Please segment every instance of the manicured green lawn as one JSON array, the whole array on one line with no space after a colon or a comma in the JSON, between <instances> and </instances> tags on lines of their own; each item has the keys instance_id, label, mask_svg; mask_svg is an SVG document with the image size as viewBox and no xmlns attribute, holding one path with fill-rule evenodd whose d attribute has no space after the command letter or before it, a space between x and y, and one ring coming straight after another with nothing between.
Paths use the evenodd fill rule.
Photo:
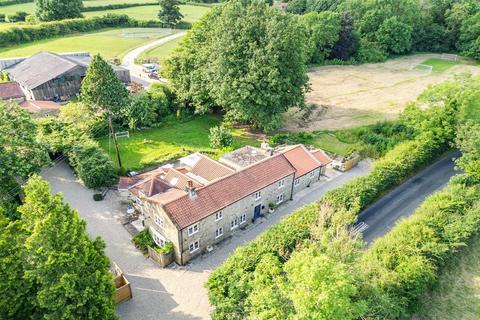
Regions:
<instances>
[{"instance_id":1,"label":"manicured green lawn","mask_svg":"<svg viewBox=\"0 0 480 320\"><path fill-rule=\"evenodd\" d=\"M424 61L420 64L428 65L433 67L433 72L443 72L456 65L460 63L459 62L434 58L432 58Z\"/></svg>"},{"instance_id":2,"label":"manicured green lawn","mask_svg":"<svg viewBox=\"0 0 480 320\"><path fill-rule=\"evenodd\" d=\"M98 16L102 16L108 13L115 14L126 14L135 19L140 20L157 20L158 18L159 6L139 6L141 7L136 7L121 9L101 11L87 12L83 13L85 17ZM205 14L212 8L200 6L184 5L180 5L180 10L184 17L183 20L184 21L192 23L197 21Z\"/></svg>"},{"instance_id":3,"label":"manicured green lawn","mask_svg":"<svg viewBox=\"0 0 480 320\"><path fill-rule=\"evenodd\" d=\"M154 164L166 162L189 154L197 151L201 151L214 157L217 157L227 151L223 150L213 149L209 146L209 141L208 137L210 128L221 123L218 118L211 116L199 116L190 121L184 122L171 121L157 128L133 132L130 132L130 138L119 138L119 145L123 166L130 170L136 170L147 167ZM251 145L259 146L260 142L250 136L244 131L240 129L234 129L234 149L248 144ZM116 157L114 143L107 137L100 140L101 145L116 163Z\"/></svg>"},{"instance_id":4,"label":"manicured green lawn","mask_svg":"<svg viewBox=\"0 0 480 320\"><path fill-rule=\"evenodd\" d=\"M457 319L480 319L480 238L477 237L461 252L457 256L454 260L447 265L440 275L438 285L430 292L424 296L420 303L421 307L416 319L446 320Z\"/></svg>"},{"instance_id":5,"label":"manicured green lawn","mask_svg":"<svg viewBox=\"0 0 480 320\"><path fill-rule=\"evenodd\" d=\"M328 133L319 133L314 135L315 137L311 144L316 147L322 149L328 152L337 154L341 156L345 156L348 155L349 151L354 145L343 142L336 138L334 134Z\"/></svg>"},{"instance_id":6,"label":"manicured green lawn","mask_svg":"<svg viewBox=\"0 0 480 320\"><path fill-rule=\"evenodd\" d=\"M99 53L106 58L112 58L116 56L121 57L132 49L143 44L167 35L166 29L140 29L143 31L147 30L156 31L145 38L135 38L122 36L124 32L132 32L139 29L113 29L107 31L65 36L58 38L42 40L20 45L13 47L0 50L0 58L23 56L28 56L41 51L66 52L87 51L92 54Z\"/></svg>"},{"instance_id":7,"label":"manicured green lawn","mask_svg":"<svg viewBox=\"0 0 480 320\"><path fill-rule=\"evenodd\" d=\"M142 59L150 58L154 58L158 59L159 63L162 63L164 59L168 58L170 54L174 51L174 49L178 47L179 43L182 41L183 37L181 37L172 40L162 45L146 51L141 54L140 57Z\"/></svg>"}]
</instances>

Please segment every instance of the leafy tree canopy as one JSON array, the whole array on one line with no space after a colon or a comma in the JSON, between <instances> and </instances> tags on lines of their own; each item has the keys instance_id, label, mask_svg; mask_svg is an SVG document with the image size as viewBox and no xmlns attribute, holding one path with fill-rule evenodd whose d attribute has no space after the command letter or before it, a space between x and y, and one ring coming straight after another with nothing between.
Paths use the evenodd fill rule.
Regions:
<instances>
[{"instance_id":1,"label":"leafy tree canopy","mask_svg":"<svg viewBox=\"0 0 480 320\"><path fill-rule=\"evenodd\" d=\"M175 27L178 22L184 17L180 12L178 0L160 0L160 10L158 16L161 23L166 27L170 28Z\"/></svg>"},{"instance_id":2,"label":"leafy tree canopy","mask_svg":"<svg viewBox=\"0 0 480 320\"><path fill-rule=\"evenodd\" d=\"M283 112L293 106L303 106L305 93L308 88L308 79L306 75L304 46L305 38L302 28L293 16L280 14L275 8L268 7L263 1L254 1L246 4L240 0L233 0L214 10L195 25L180 47L165 64L165 73L180 98L192 103L197 112L207 112L211 107L220 106L226 112L226 119L248 123L266 130L277 128L281 125Z\"/></svg>"},{"instance_id":3,"label":"leafy tree canopy","mask_svg":"<svg viewBox=\"0 0 480 320\"><path fill-rule=\"evenodd\" d=\"M82 0L35 0L36 10L35 14L38 19L42 21L47 21L77 18L81 17L81 11L83 7L83 3Z\"/></svg>"}]
</instances>

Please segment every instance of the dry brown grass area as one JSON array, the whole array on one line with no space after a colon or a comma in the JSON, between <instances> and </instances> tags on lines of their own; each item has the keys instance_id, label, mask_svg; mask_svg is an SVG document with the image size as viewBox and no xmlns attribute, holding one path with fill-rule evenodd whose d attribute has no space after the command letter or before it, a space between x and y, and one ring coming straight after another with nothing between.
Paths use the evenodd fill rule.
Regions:
<instances>
[{"instance_id":1,"label":"dry brown grass area","mask_svg":"<svg viewBox=\"0 0 480 320\"><path fill-rule=\"evenodd\" d=\"M452 78L457 74L467 72L474 74L480 74L480 66L475 66L465 60L443 72L435 72L430 73L420 70L411 70L411 64L421 63L427 59L440 57L440 54L417 54L389 60L383 63L358 65L354 66L328 66L315 68L309 74L312 91L307 94L307 102L316 105L313 109L306 111L290 110L285 117L286 130L295 131L303 130L310 131L326 129L339 129L374 123L380 120L393 119L402 111L408 102L413 100L429 85L439 83Z\"/></svg>"}]
</instances>

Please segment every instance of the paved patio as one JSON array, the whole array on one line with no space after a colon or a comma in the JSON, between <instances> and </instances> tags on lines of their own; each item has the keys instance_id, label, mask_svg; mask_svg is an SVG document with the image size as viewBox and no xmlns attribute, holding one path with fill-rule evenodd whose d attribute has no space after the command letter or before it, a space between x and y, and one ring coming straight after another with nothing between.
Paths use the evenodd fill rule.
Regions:
<instances>
[{"instance_id":1,"label":"paved patio","mask_svg":"<svg viewBox=\"0 0 480 320\"><path fill-rule=\"evenodd\" d=\"M62 192L66 201L79 211L81 217L87 221L87 231L94 237L99 236L103 238L106 243L106 253L125 273L133 288L133 299L118 305L117 310L122 320L146 319L209 319L210 307L206 290L203 286L213 268L223 262L234 249L254 239L267 228L275 224L285 215L304 205L315 201L328 191L338 187L359 176L367 174L371 168L370 162L363 161L357 167L346 173L341 174L333 170L326 171L329 178L297 194L293 200L288 202L277 209L275 213L261 222L237 233L229 239L221 243L212 253L195 259L187 266L181 267L174 265L166 269L160 269L151 260L146 258L132 244L130 235L119 221L123 208L116 192L109 192L104 201L96 202L92 199L93 191L87 189L78 183L67 164L63 163L44 171L43 177L51 183L53 193Z\"/></svg>"}]
</instances>

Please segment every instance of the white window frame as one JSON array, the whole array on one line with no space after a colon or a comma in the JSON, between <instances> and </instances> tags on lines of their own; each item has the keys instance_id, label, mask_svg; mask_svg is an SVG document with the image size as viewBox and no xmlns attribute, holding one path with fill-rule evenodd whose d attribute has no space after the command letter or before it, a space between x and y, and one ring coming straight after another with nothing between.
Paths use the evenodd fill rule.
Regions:
<instances>
[{"instance_id":1,"label":"white window frame","mask_svg":"<svg viewBox=\"0 0 480 320\"><path fill-rule=\"evenodd\" d=\"M284 187L285 185L285 179L283 179L279 181L278 184L278 189L280 189Z\"/></svg>"},{"instance_id":2,"label":"white window frame","mask_svg":"<svg viewBox=\"0 0 480 320\"><path fill-rule=\"evenodd\" d=\"M298 187L300 184L300 179L298 178L297 177L294 181L294 187Z\"/></svg>"},{"instance_id":3,"label":"white window frame","mask_svg":"<svg viewBox=\"0 0 480 320\"><path fill-rule=\"evenodd\" d=\"M164 220L160 217L158 215L154 214L154 220L157 225L161 228L164 229L165 227Z\"/></svg>"},{"instance_id":4,"label":"white window frame","mask_svg":"<svg viewBox=\"0 0 480 320\"><path fill-rule=\"evenodd\" d=\"M189 244L189 252L192 253L193 253L199 250L200 249L199 240L197 240ZM193 251L192 249L193 247Z\"/></svg>"},{"instance_id":5,"label":"white window frame","mask_svg":"<svg viewBox=\"0 0 480 320\"><path fill-rule=\"evenodd\" d=\"M261 191L256 191L258 192L255 192L254 196L256 201L260 200L261 198Z\"/></svg>"},{"instance_id":6,"label":"white window frame","mask_svg":"<svg viewBox=\"0 0 480 320\"><path fill-rule=\"evenodd\" d=\"M216 211L215 217L215 221L219 221L219 220L223 219L223 213L222 211L218 211L217 213Z\"/></svg>"},{"instance_id":7,"label":"white window frame","mask_svg":"<svg viewBox=\"0 0 480 320\"><path fill-rule=\"evenodd\" d=\"M246 222L246 213L245 213L241 215L239 219L241 225L242 224Z\"/></svg>"},{"instance_id":8,"label":"white window frame","mask_svg":"<svg viewBox=\"0 0 480 320\"><path fill-rule=\"evenodd\" d=\"M282 194L277 194L276 199L276 203L277 205L281 204L284 200L284 193L280 193Z\"/></svg>"},{"instance_id":9,"label":"white window frame","mask_svg":"<svg viewBox=\"0 0 480 320\"><path fill-rule=\"evenodd\" d=\"M236 217L231 221L230 226L231 227L230 230L232 230L238 228L239 224L239 222L238 217Z\"/></svg>"},{"instance_id":10,"label":"white window frame","mask_svg":"<svg viewBox=\"0 0 480 320\"><path fill-rule=\"evenodd\" d=\"M197 223L194 224L188 227L187 232L188 232L188 236L191 236L199 232L199 224Z\"/></svg>"},{"instance_id":11,"label":"white window frame","mask_svg":"<svg viewBox=\"0 0 480 320\"><path fill-rule=\"evenodd\" d=\"M166 240L161 234L156 231L151 227L150 228L150 232L154 241L158 246L162 247L165 245L166 241Z\"/></svg>"},{"instance_id":12,"label":"white window frame","mask_svg":"<svg viewBox=\"0 0 480 320\"><path fill-rule=\"evenodd\" d=\"M310 176L309 174L310 178L314 178L316 171L315 169L314 171L310 172Z\"/></svg>"},{"instance_id":13,"label":"white window frame","mask_svg":"<svg viewBox=\"0 0 480 320\"><path fill-rule=\"evenodd\" d=\"M215 239L217 239L223 236L224 232L223 231L223 227L219 227L221 228L216 229L215 234Z\"/></svg>"}]
</instances>

